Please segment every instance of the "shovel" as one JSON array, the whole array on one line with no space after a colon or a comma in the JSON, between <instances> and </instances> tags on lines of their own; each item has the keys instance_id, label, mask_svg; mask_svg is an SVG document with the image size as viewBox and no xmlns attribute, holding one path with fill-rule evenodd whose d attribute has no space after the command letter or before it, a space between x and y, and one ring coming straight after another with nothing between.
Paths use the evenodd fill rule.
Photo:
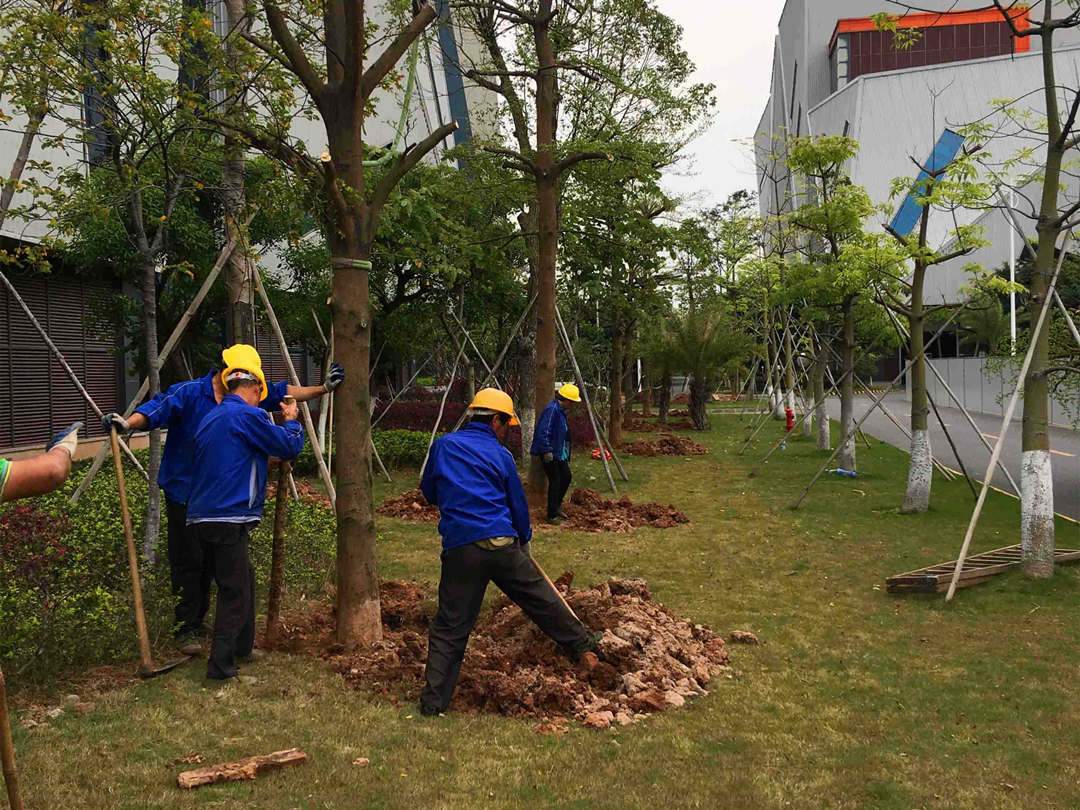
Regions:
<instances>
[{"instance_id":1,"label":"shovel","mask_svg":"<svg viewBox=\"0 0 1080 810\"><path fill-rule=\"evenodd\" d=\"M122 519L127 547L129 565L133 586L133 597L136 626L138 637L140 662L137 675L143 679L148 679L167 673L189 660L190 655L160 667L155 667L151 650L143 603L138 560L128 503L116 428L114 427L109 431L121 505ZM149 482L153 487L156 482Z\"/></svg>"}]
</instances>

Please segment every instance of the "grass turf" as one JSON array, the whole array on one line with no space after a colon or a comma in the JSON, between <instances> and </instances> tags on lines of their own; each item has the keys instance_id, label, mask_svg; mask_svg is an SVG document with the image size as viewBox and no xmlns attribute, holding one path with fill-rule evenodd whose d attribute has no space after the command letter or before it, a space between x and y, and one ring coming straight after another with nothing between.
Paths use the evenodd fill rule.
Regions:
<instances>
[{"instance_id":1,"label":"grass turf","mask_svg":"<svg viewBox=\"0 0 1080 810\"><path fill-rule=\"evenodd\" d=\"M824 477L797 513L787 508L824 458L807 439L794 439L753 480L745 473L776 439L779 425L767 426L749 453L736 455L748 418L714 416L712 432L697 438L713 448L708 457L628 459L631 481L622 489L634 499L670 502L691 515L692 525L617 535L586 535L540 530L533 553L554 576L569 567L583 584L615 575L647 578L655 596L678 613L725 633L735 628L755 631L763 644L731 649L737 677L715 681L710 695L626 728L601 733L574 726L564 738L535 736L531 723L488 717L420 718L418 711L350 691L318 661L275 654L248 669L260 680L255 686L207 687L196 664L165 677L98 697L96 710L85 716L66 715L32 731L14 729L21 779L29 808L258 808L747 807L1067 807L1079 804L1080 715L1072 682L1080 623L1076 568L1060 568L1052 581L1030 581L1015 573L963 592L947 607L940 596L888 596L883 587L887 575L955 558L973 500L964 482L934 479L934 510L922 516L899 516L907 455L875 440L871 450L859 445L859 479ZM248 782L180 792L168 760L198 752L210 763L294 746L309 753L308 765ZM437 539L431 525L382 520L379 548L381 576L435 581L438 571ZM1018 542L1019 508L1016 500L991 492L972 552ZM580 457L574 464L575 485L604 489L601 465ZM1058 546L1080 547L1080 527L1060 521ZM412 485L401 473L394 488L381 483L378 498Z\"/></svg>"}]
</instances>

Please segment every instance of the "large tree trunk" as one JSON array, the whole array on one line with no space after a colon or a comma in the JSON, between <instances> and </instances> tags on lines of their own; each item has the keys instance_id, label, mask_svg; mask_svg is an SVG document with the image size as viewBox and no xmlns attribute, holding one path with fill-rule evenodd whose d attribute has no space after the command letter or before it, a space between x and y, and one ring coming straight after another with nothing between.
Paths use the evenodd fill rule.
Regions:
<instances>
[{"instance_id":1,"label":"large tree trunk","mask_svg":"<svg viewBox=\"0 0 1080 810\"><path fill-rule=\"evenodd\" d=\"M854 304L853 300L848 300L843 307L843 322L844 334L842 350L842 371L843 377L840 388L841 392L841 446L837 461L839 468L856 471L856 454L854 406L854 371L855 337Z\"/></svg>"},{"instance_id":2,"label":"large tree trunk","mask_svg":"<svg viewBox=\"0 0 1080 810\"><path fill-rule=\"evenodd\" d=\"M1032 361L1024 381L1021 487L1021 537L1023 568L1026 574L1033 577L1045 578L1053 575L1055 538L1054 529L1053 488L1048 427L1048 383L1045 372L1049 362L1049 329L1044 326L1034 346ZM1055 223L1059 216L1058 206L1063 154L1052 32L1042 36L1042 52L1048 133L1048 144L1037 230L1039 242L1031 286L1029 305L1029 324L1036 324L1046 297L1055 262L1055 248L1061 227ZM1044 19L1051 20L1053 3L1046 3Z\"/></svg>"},{"instance_id":3,"label":"large tree trunk","mask_svg":"<svg viewBox=\"0 0 1080 810\"><path fill-rule=\"evenodd\" d=\"M382 634L376 551L376 531L374 515L368 376L364 372L370 365L370 337L369 274L365 270L335 267L333 275L332 301L335 329L335 351L339 361L345 368L357 369L350 383L336 391L335 414L340 424L350 429L337 432L337 638L348 650L380 641ZM348 234L331 235L332 256L341 258L369 260L371 243Z\"/></svg>"},{"instance_id":4,"label":"large tree trunk","mask_svg":"<svg viewBox=\"0 0 1080 810\"><path fill-rule=\"evenodd\" d=\"M144 255L142 259L143 341L149 386L147 400L161 391L158 363L158 351L156 265L153 256ZM161 492L157 484L157 479L161 456L161 430L151 430L149 436L149 456L147 471L149 481L143 554L151 566L155 561L159 532L161 505Z\"/></svg>"},{"instance_id":5,"label":"large tree trunk","mask_svg":"<svg viewBox=\"0 0 1080 810\"><path fill-rule=\"evenodd\" d=\"M690 379L689 390L690 396L689 411L695 430L706 430L710 427L706 408L711 390L711 379L695 376Z\"/></svg>"},{"instance_id":6,"label":"large tree trunk","mask_svg":"<svg viewBox=\"0 0 1080 810\"><path fill-rule=\"evenodd\" d=\"M537 403L535 399L536 379L536 308L525 319L517 344L517 362L518 376L515 407L521 425L522 441L522 464L531 464L530 449L535 428ZM539 259L538 230L538 218L533 205L517 216L520 229L525 235L526 255L530 270L527 297L530 302L537 290ZM528 474L533 475L531 467Z\"/></svg>"},{"instance_id":7,"label":"large tree trunk","mask_svg":"<svg viewBox=\"0 0 1080 810\"><path fill-rule=\"evenodd\" d=\"M615 447L622 443L623 418L623 397L622 392L623 348L624 332L622 327L621 320L617 319L613 331L612 341L609 386L610 390L608 424L609 440Z\"/></svg>"},{"instance_id":8,"label":"large tree trunk","mask_svg":"<svg viewBox=\"0 0 1080 810\"><path fill-rule=\"evenodd\" d=\"M227 340L230 344L243 343L255 345L255 325L253 319L254 290L251 273L254 260L240 233L246 206L244 157L246 149L242 142L232 134L226 134L224 141L224 158L222 166L223 209L226 239L236 239L239 247L231 253L225 271L225 283L227 295ZM250 17L245 13L244 0L226 0L227 29L233 34L225 40L230 64L236 64L236 44L250 28ZM229 114L234 114L231 109L241 109L246 103L246 92L231 97Z\"/></svg>"},{"instance_id":9,"label":"large tree trunk","mask_svg":"<svg viewBox=\"0 0 1080 810\"><path fill-rule=\"evenodd\" d=\"M268 591L265 638L268 645L273 645L278 639L281 628L280 612L283 593L284 569L284 550L287 521L287 509L289 493L288 480L291 469L291 462L280 460L275 492L275 505L272 544L271 568Z\"/></svg>"},{"instance_id":10,"label":"large tree trunk","mask_svg":"<svg viewBox=\"0 0 1080 810\"><path fill-rule=\"evenodd\" d=\"M824 344L818 344L813 373L813 395L816 408L814 416L814 421L816 425L816 450L831 450L830 422L825 401L825 375L827 363L825 348Z\"/></svg>"},{"instance_id":11,"label":"large tree trunk","mask_svg":"<svg viewBox=\"0 0 1080 810\"><path fill-rule=\"evenodd\" d=\"M909 329L910 356L915 360L910 370L911 380L911 431L910 458L905 497L900 512L905 513L918 513L927 511L929 507L932 481L932 460L928 421L929 408L926 381L926 358L923 353L924 343L924 318L923 289L926 269L917 263L912 277Z\"/></svg>"},{"instance_id":12,"label":"large tree trunk","mask_svg":"<svg viewBox=\"0 0 1080 810\"><path fill-rule=\"evenodd\" d=\"M556 58L550 32L551 0L541 0L533 30L538 63L538 77L536 95L536 163L539 174L536 182L538 227L537 308L535 406L548 402L554 393L556 361L556 275L559 223L557 178L555 174L555 148L558 107ZM534 458L530 466L530 483L538 489L543 487L545 479L541 460Z\"/></svg>"}]
</instances>

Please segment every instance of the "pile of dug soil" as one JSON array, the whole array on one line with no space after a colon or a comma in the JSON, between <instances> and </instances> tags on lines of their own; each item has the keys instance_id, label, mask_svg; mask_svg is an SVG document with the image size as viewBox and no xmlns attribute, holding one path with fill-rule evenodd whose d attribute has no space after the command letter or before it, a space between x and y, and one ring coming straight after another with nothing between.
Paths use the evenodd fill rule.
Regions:
<instances>
[{"instance_id":1,"label":"pile of dug soil","mask_svg":"<svg viewBox=\"0 0 1080 810\"><path fill-rule=\"evenodd\" d=\"M661 422L649 420L635 419L633 423L628 427L623 429L632 432L655 432L677 430L694 430L694 425L690 419L670 419L666 422Z\"/></svg>"},{"instance_id":2,"label":"pile of dug soil","mask_svg":"<svg viewBox=\"0 0 1080 810\"><path fill-rule=\"evenodd\" d=\"M379 514L406 520L435 522L439 520L440 514L438 507L428 504L420 489L413 489L405 492L399 497L386 499L376 510Z\"/></svg>"},{"instance_id":3,"label":"pile of dug soil","mask_svg":"<svg viewBox=\"0 0 1080 810\"><path fill-rule=\"evenodd\" d=\"M308 481L300 478L294 477L297 493L303 502L320 506L331 509L331 502L329 496L321 492ZM276 476L272 476L272 480L268 480L266 495L267 500L276 498L277 486ZM286 487L286 493L290 488Z\"/></svg>"},{"instance_id":4,"label":"pile of dug soil","mask_svg":"<svg viewBox=\"0 0 1080 810\"><path fill-rule=\"evenodd\" d=\"M640 439L623 443L619 449L630 455L645 456L673 456L704 455L710 452L708 448L686 437L668 433L664 433L654 440Z\"/></svg>"},{"instance_id":5,"label":"pile of dug soil","mask_svg":"<svg viewBox=\"0 0 1080 810\"><path fill-rule=\"evenodd\" d=\"M588 655L583 663L574 666L517 607L506 601L481 619L471 636L451 710L538 719L537 733L559 733L566 730L565 717L572 717L593 728L631 723L651 713L683 705L686 699L703 694L710 679L729 672L728 655L723 639L705 627L679 618L654 601L644 580L612 579L586 590L571 589L572 574L566 573L555 582L573 610L590 629L603 631L599 644L603 662ZM288 622L279 649L314 654L326 659L350 686L384 695L397 705L419 698L427 649L426 629L436 606L420 587L409 582L381 582L383 625L383 641L356 653L346 653L333 643L334 616L329 605Z\"/></svg>"},{"instance_id":6,"label":"pile of dug soil","mask_svg":"<svg viewBox=\"0 0 1080 810\"><path fill-rule=\"evenodd\" d=\"M584 488L574 490L562 507L566 517L562 525L568 530L594 532L626 532L638 527L667 528L690 522L688 516L671 506L653 502L635 504L624 496L617 500L604 498L595 490ZM533 514L534 525L539 525L545 515L542 509Z\"/></svg>"}]
</instances>

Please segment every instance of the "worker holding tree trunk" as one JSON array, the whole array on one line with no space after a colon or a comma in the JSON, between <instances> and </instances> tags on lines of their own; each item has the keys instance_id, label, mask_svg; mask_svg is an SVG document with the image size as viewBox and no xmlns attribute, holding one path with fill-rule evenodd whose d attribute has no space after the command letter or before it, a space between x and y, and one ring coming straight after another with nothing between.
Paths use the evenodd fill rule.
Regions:
<instances>
[{"instance_id":1,"label":"worker holding tree trunk","mask_svg":"<svg viewBox=\"0 0 1080 810\"><path fill-rule=\"evenodd\" d=\"M197 638L210 635L203 623L208 610L212 572L204 566L201 549L187 528L187 510L193 478L195 437L197 429L209 413L224 400L228 393L220 369L209 372L199 379L178 383L143 404L127 419L117 413L106 414L104 423L107 430L115 425L119 432L168 428L168 434L157 480L165 495L168 530L168 554L172 591L178 600L175 610L175 636L186 654L199 654L202 650ZM296 387L283 380L268 387L259 407L271 412L279 409L282 399L288 396L300 402L314 399L338 388L344 380L344 369L338 364L332 364L324 385ZM223 368L230 367L235 359L255 350L246 344L237 344L222 351Z\"/></svg>"},{"instance_id":2,"label":"worker holding tree trunk","mask_svg":"<svg viewBox=\"0 0 1080 810\"><path fill-rule=\"evenodd\" d=\"M228 391L221 404L209 413L194 436L193 478L186 512L190 536L199 543L202 556L219 589L207 678L223 681L237 676L236 662L252 656L255 632L255 576L248 555L249 530L262 520L269 455L290 461L299 454L305 441L295 401L287 399L281 405L285 425L276 425L261 405L268 393L260 358L251 346L236 346L227 352L227 366L220 376Z\"/></svg>"},{"instance_id":3,"label":"worker holding tree trunk","mask_svg":"<svg viewBox=\"0 0 1080 810\"><path fill-rule=\"evenodd\" d=\"M478 618L487 585L491 580L576 662L586 653L596 651L599 633L592 633L576 618L528 554L532 532L528 506L512 453L504 447L511 427L518 424L510 396L495 388L479 390L469 408L470 421L463 429L435 441L420 486L427 501L439 506L442 547L438 612L429 629L429 643L424 686L420 700L420 713L431 716L444 712L451 701L470 634Z\"/></svg>"},{"instance_id":4,"label":"worker holding tree trunk","mask_svg":"<svg viewBox=\"0 0 1080 810\"><path fill-rule=\"evenodd\" d=\"M70 474L72 459L78 443L77 433L83 424L80 420L57 434L46 446L46 452L28 459L12 461L0 457L0 503L36 496L50 492L61 486Z\"/></svg>"},{"instance_id":5,"label":"worker holding tree trunk","mask_svg":"<svg viewBox=\"0 0 1080 810\"><path fill-rule=\"evenodd\" d=\"M565 517L562 511L562 503L572 481L570 464L571 448L571 436L566 408L581 402L580 392L577 386L569 383L562 386L544 410L537 422L530 451L531 455L541 457L548 483L547 496L547 523L559 525Z\"/></svg>"}]
</instances>

